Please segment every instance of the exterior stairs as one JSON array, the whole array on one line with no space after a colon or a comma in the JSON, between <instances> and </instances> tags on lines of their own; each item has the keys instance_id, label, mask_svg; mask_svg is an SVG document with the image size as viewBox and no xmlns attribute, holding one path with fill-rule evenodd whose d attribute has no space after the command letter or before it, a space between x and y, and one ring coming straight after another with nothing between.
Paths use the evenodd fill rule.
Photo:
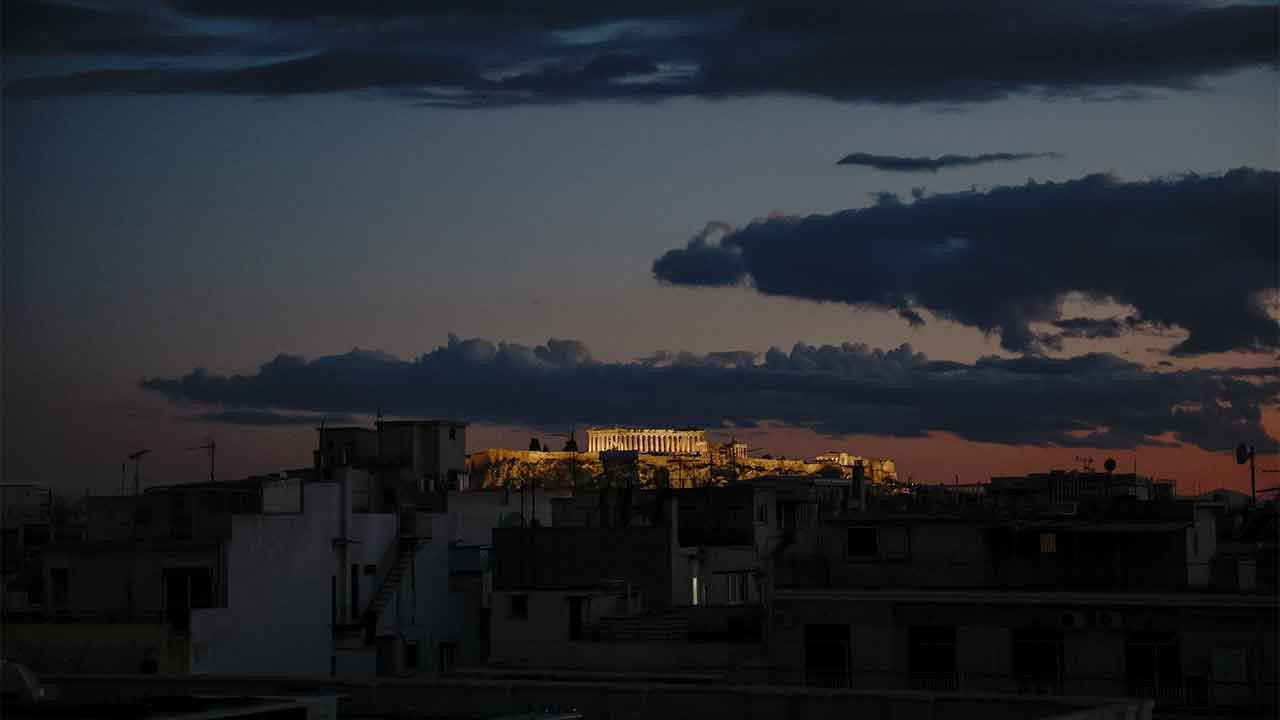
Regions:
<instances>
[{"instance_id":1,"label":"exterior stairs","mask_svg":"<svg viewBox=\"0 0 1280 720\"><path fill-rule=\"evenodd\" d=\"M378 621L386 607L393 599L402 581L412 564L418 549L424 540L424 538L400 536L393 547L395 554L391 566L383 577L369 605L362 614L361 623L364 628L366 643L373 643Z\"/></svg>"}]
</instances>

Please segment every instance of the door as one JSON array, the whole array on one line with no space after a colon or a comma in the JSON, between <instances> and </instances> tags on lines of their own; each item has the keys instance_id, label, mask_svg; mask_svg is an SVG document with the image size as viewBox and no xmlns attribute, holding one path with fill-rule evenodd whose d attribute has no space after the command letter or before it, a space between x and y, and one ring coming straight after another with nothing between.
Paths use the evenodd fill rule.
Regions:
<instances>
[{"instance_id":1,"label":"door","mask_svg":"<svg viewBox=\"0 0 1280 720\"><path fill-rule=\"evenodd\" d=\"M804 635L805 684L809 686L833 688L846 688L851 686L850 667L850 629L848 625L805 624Z\"/></svg>"},{"instance_id":2,"label":"door","mask_svg":"<svg viewBox=\"0 0 1280 720\"><path fill-rule=\"evenodd\" d=\"M180 569L165 569L162 574L164 589L165 615L168 622L175 630L189 630L190 616L190 586L188 573Z\"/></svg>"},{"instance_id":3,"label":"door","mask_svg":"<svg viewBox=\"0 0 1280 720\"><path fill-rule=\"evenodd\" d=\"M568 597L569 609L569 640L580 640L582 637L582 631L584 622L585 608L588 598L584 597Z\"/></svg>"}]
</instances>

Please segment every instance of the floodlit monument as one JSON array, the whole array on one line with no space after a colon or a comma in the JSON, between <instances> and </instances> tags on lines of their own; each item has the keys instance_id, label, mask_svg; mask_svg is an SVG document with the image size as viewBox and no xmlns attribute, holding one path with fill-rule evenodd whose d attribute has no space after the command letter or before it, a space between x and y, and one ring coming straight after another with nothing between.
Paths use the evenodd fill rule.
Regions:
<instances>
[{"instance_id":1,"label":"floodlit monument","mask_svg":"<svg viewBox=\"0 0 1280 720\"><path fill-rule=\"evenodd\" d=\"M691 455L706 453L707 449L705 430L697 428L662 429L610 427L608 428L587 428L588 442L588 452L599 452L611 450L632 450L646 454Z\"/></svg>"}]
</instances>

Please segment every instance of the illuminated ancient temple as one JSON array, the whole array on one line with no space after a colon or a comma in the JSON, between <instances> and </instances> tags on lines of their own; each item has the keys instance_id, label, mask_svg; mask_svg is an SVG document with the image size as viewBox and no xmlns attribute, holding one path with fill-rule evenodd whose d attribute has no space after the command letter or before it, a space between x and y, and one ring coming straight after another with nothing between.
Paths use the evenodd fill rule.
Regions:
<instances>
[{"instance_id":1,"label":"illuminated ancient temple","mask_svg":"<svg viewBox=\"0 0 1280 720\"><path fill-rule=\"evenodd\" d=\"M698 428L679 428L671 429L609 427L611 428L591 428L587 430L589 452L599 452L609 450L633 450L648 454L668 454L672 455L705 453L707 449L705 430Z\"/></svg>"}]
</instances>

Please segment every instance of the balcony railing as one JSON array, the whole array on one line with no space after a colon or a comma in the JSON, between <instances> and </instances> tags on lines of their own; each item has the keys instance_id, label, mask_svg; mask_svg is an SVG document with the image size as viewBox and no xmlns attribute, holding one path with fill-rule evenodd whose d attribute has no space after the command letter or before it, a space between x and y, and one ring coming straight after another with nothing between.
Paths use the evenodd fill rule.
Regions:
<instances>
[{"instance_id":1,"label":"balcony railing","mask_svg":"<svg viewBox=\"0 0 1280 720\"><path fill-rule=\"evenodd\" d=\"M845 670L811 670L806 673L805 685L810 687L835 689L848 688L852 686L850 673Z\"/></svg>"},{"instance_id":2,"label":"balcony railing","mask_svg":"<svg viewBox=\"0 0 1280 720\"><path fill-rule=\"evenodd\" d=\"M909 675L909 687L914 690L935 691L957 691L960 685L958 674L953 672L931 673L916 672Z\"/></svg>"}]
</instances>

